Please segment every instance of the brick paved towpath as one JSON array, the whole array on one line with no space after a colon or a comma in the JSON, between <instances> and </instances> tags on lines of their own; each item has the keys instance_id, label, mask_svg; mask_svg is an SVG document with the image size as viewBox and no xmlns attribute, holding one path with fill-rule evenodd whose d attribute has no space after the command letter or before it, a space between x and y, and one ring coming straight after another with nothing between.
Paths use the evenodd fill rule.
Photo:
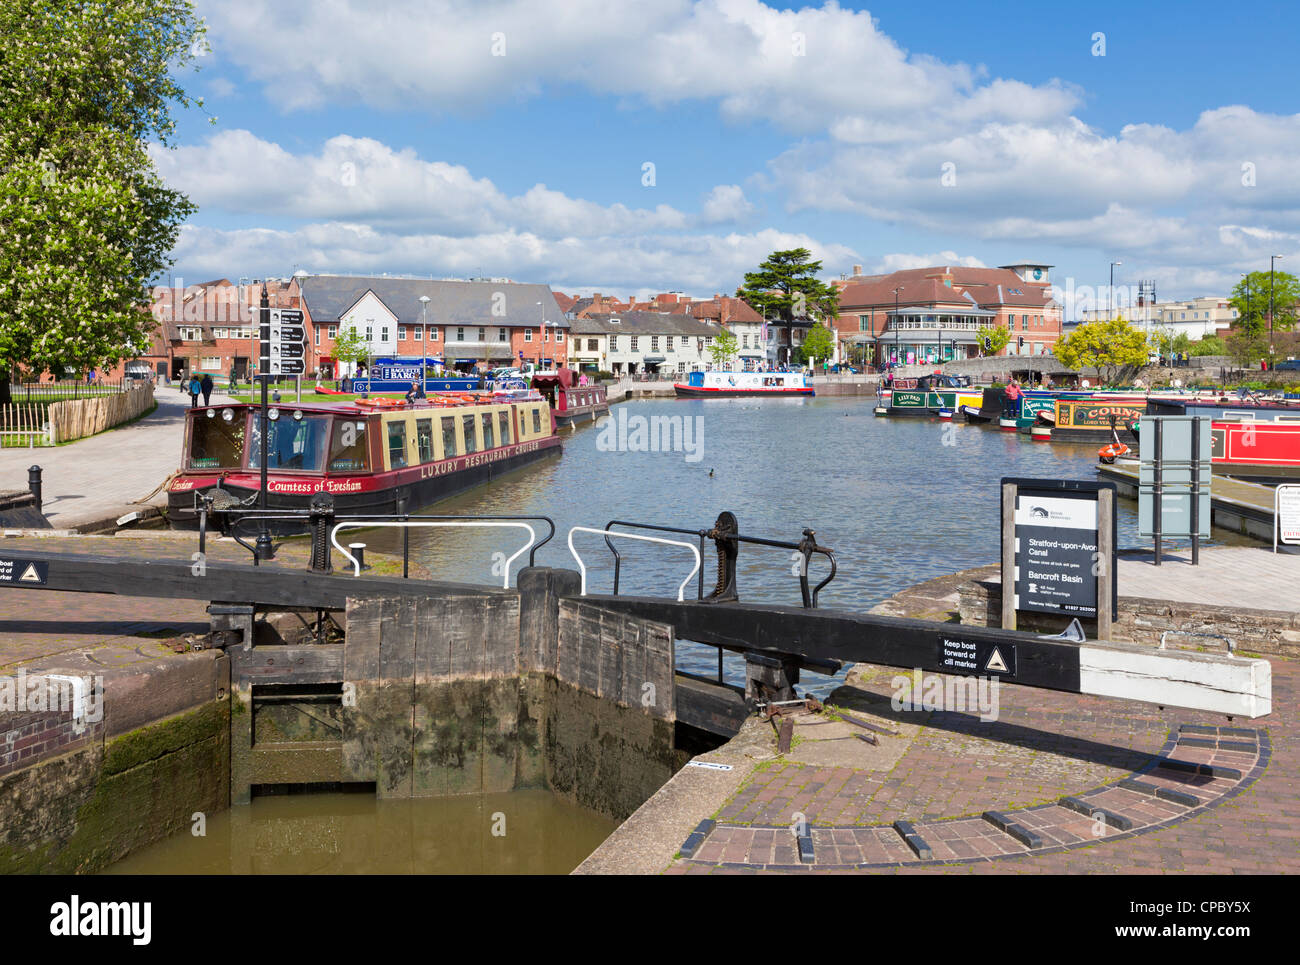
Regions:
<instances>
[{"instance_id":1,"label":"brick paved towpath","mask_svg":"<svg viewBox=\"0 0 1300 965\"><path fill-rule=\"evenodd\" d=\"M797 716L793 746L787 754L777 754L772 726L755 719L729 744L696 760L731 764L731 771L686 767L578 868L579 873L667 871L672 874L794 872L1041 874L1297 873L1300 865L1300 661L1272 657L1274 713L1262 719L1244 720L1132 702L1005 685L1000 688L997 719L983 722L977 712L892 710L890 701L898 668L858 664L829 702L881 730L874 745L859 738L863 728L822 716ZM956 579L947 576L904 592L876 608L883 613L954 619ZM814 861L803 864L791 825L804 818Z\"/></svg>"}]
</instances>

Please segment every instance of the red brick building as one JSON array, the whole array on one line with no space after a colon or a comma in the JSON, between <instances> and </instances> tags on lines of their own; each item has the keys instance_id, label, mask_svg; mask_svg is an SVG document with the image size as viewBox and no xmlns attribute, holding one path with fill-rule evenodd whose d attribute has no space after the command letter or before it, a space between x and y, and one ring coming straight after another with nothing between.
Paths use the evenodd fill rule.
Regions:
<instances>
[{"instance_id":1,"label":"red brick building","mask_svg":"<svg viewBox=\"0 0 1300 965\"><path fill-rule=\"evenodd\" d=\"M841 358L866 359L876 365L888 360L927 362L979 356L983 351L976 333L983 325L1008 328L1011 338L1003 354L1040 355L1049 352L1062 331L1062 306L1053 300L1050 289L1050 266L1026 262L994 268L947 266L903 270L884 275L862 276L857 265L853 276L835 283L840 289L839 311L835 326Z\"/></svg>"}]
</instances>

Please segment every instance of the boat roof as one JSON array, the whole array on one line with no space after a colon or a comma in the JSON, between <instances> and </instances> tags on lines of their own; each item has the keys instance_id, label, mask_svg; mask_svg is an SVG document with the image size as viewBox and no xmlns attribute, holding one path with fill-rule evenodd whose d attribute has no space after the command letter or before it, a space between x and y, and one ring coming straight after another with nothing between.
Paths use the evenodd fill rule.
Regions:
<instances>
[{"instance_id":1,"label":"boat roof","mask_svg":"<svg viewBox=\"0 0 1300 965\"><path fill-rule=\"evenodd\" d=\"M300 411L304 413L358 415L381 412L435 411L463 406L544 401L539 397L515 397L504 395L498 396L491 393L481 393L472 398L464 398L475 393L453 393L449 395L434 393L429 398L419 399L412 403L402 399L379 396L399 404L381 406L365 405L353 400L343 400L336 402L308 402L298 403L291 400L268 402L268 406L283 410ZM188 410L192 414L206 411L210 409L219 411L226 408L260 408L261 402L231 402L219 404L195 407Z\"/></svg>"}]
</instances>

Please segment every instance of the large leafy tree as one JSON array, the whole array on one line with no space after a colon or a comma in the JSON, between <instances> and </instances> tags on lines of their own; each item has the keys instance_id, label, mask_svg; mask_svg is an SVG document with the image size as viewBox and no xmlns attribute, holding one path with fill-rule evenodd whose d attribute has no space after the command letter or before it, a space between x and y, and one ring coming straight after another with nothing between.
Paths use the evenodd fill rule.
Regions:
<instances>
[{"instance_id":1,"label":"large leafy tree","mask_svg":"<svg viewBox=\"0 0 1300 965\"><path fill-rule=\"evenodd\" d=\"M839 290L816 277L822 270L822 262L812 260L811 252L803 247L784 251L775 251L753 272L745 273L743 286L737 289L736 296L744 300L767 319L785 326L787 333L787 343L793 347L793 330L796 322L825 320L829 324L838 313Z\"/></svg>"},{"instance_id":2,"label":"large leafy tree","mask_svg":"<svg viewBox=\"0 0 1300 965\"><path fill-rule=\"evenodd\" d=\"M1073 333L1056 341L1052 353L1067 368L1079 370L1085 367L1095 368L1098 377L1108 384L1113 382L1121 369L1128 366L1142 366L1147 360L1148 352L1145 334L1123 318L1085 323L1078 326Z\"/></svg>"},{"instance_id":3,"label":"large leafy tree","mask_svg":"<svg viewBox=\"0 0 1300 965\"><path fill-rule=\"evenodd\" d=\"M1273 308L1273 330L1284 332L1292 330L1296 322L1297 303L1300 303L1300 280L1293 274L1281 271L1253 271L1238 282L1228 301L1240 313L1235 328L1238 334L1247 336L1243 343L1253 343L1253 336L1266 335L1269 331L1268 317L1271 291Z\"/></svg>"},{"instance_id":4,"label":"large leafy tree","mask_svg":"<svg viewBox=\"0 0 1300 965\"><path fill-rule=\"evenodd\" d=\"M146 145L167 146L174 129L171 106L192 103L172 75L201 50L202 29L188 0L31 0L0 3L0 376L18 367L30 373L112 364L144 350L155 322L146 310L147 284L168 267L180 224L195 208L182 194L166 187L153 167ZM7 401L9 377L0 377L0 403Z\"/></svg>"}]
</instances>

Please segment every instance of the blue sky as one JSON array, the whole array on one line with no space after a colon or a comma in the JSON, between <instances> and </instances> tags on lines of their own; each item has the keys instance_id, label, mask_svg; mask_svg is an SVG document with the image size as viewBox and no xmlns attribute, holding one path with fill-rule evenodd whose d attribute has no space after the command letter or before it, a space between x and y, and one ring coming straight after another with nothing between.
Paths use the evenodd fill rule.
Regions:
<instances>
[{"instance_id":1,"label":"blue sky","mask_svg":"<svg viewBox=\"0 0 1300 965\"><path fill-rule=\"evenodd\" d=\"M782 9L750 0L605 4L587 0L470 3L227 0L197 5L209 24L209 45L183 80L206 104L182 116L173 151L155 151L162 174L201 205L178 244L175 274L187 278L336 271L508 276L575 292L730 291L773 248L805 245L823 259L828 278L862 264L868 272L946 262L993 265L1026 258L1054 264L1057 284L1104 285L1110 260L1123 260L1116 283L1155 278L1161 298L1217 293L1276 252L1300 261L1300 123L1284 38L1296 36L1300 12L1284 4L1252 4L1249 18L1210 4L848 4Z\"/></svg>"}]
</instances>

